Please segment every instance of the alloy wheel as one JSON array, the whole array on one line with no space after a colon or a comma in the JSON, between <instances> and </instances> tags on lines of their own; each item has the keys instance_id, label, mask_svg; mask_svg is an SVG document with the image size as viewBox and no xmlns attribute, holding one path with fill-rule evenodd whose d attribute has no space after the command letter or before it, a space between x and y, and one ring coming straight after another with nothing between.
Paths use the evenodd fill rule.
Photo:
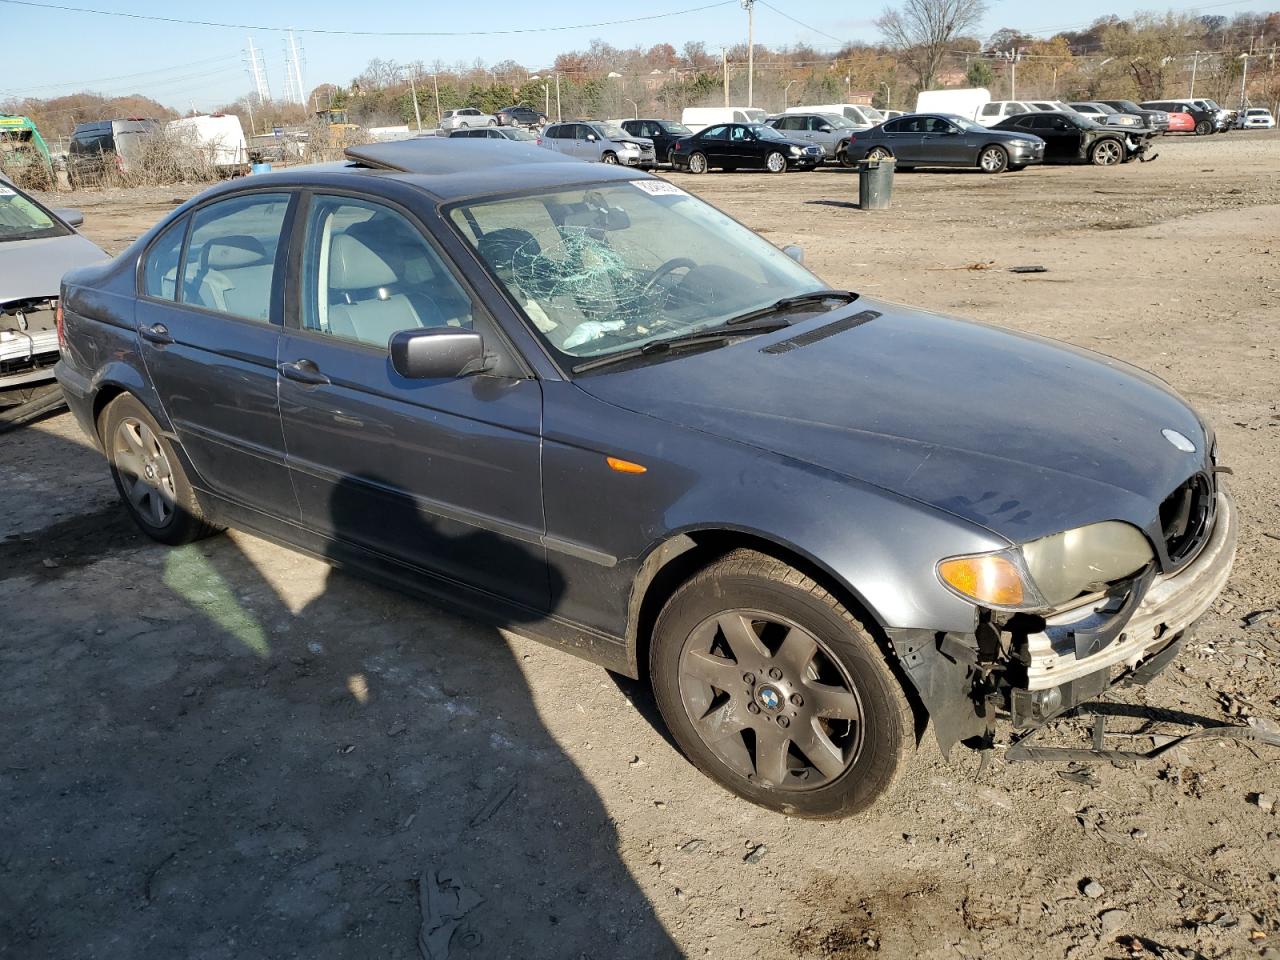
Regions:
<instances>
[{"instance_id":1,"label":"alloy wheel","mask_svg":"<svg viewBox=\"0 0 1280 960\"><path fill-rule=\"evenodd\" d=\"M705 173L707 169L707 161L704 155L700 153L695 153L690 157L689 164L689 168L690 172L697 174Z\"/></svg>"},{"instance_id":2,"label":"alloy wheel","mask_svg":"<svg viewBox=\"0 0 1280 960\"><path fill-rule=\"evenodd\" d=\"M128 417L120 422L115 434L112 455L112 460L119 474L125 494L133 508L141 518L156 528L167 526L174 514L176 495L173 472L166 454L154 432L148 425L133 417Z\"/></svg>"},{"instance_id":3,"label":"alloy wheel","mask_svg":"<svg viewBox=\"0 0 1280 960\"><path fill-rule=\"evenodd\" d=\"M848 674L823 643L809 631L774 614L736 608L713 616L694 629L684 644L679 660L679 692L684 710L699 737L726 766L749 781L790 791L813 790L837 780L859 757L865 728L861 701Z\"/></svg>"},{"instance_id":4,"label":"alloy wheel","mask_svg":"<svg viewBox=\"0 0 1280 960\"><path fill-rule=\"evenodd\" d=\"M866 157L867 160L871 160L880 161L888 159L892 156L888 150L882 147L877 147L869 151Z\"/></svg>"},{"instance_id":5,"label":"alloy wheel","mask_svg":"<svg viewBox=\"0 0 1280 960\"><path fill-rule=\"evenodd\" d=\"M1107 140L1098 144L1094 149L1093 161L1095 165L1107 166L1119 163L1122 159L1120 146L1116 141Z\"/></svg>"},{"instance_id":6,"label":"alloy wheel","mask_svg":"<svg viewBox=\"0 0 1280 960\"><path fill-rule=\"evenodd\" d=\"M768 170L773 173L780 173L784 171L786 166L786 159L780 152L774 152L769 154L766 160L766 165Z\"/></svg>"},{"instance_id":7,"label":"alloy wheel","mask_svg":"<svg viewBox=\"0 0 1280 960\"><path fill-rule=\"evenodd\" d=\"M602 162L606 164L613 164L615 165L619 163L617 156L611 152L606 152L602 157Z\"/></svg>"},{"instance_id":8,"label":"alloy wheel","mask_svg":"<svg viewBox=\"0 0 1280 960\"><path fill-rule=\"evenodd\" d=\"M979 159L980 168L988 173L997 173L1003 170L1007 164L1005 152L1000 148L992 146L985 149Z\"/></svg>"}]
</instances>

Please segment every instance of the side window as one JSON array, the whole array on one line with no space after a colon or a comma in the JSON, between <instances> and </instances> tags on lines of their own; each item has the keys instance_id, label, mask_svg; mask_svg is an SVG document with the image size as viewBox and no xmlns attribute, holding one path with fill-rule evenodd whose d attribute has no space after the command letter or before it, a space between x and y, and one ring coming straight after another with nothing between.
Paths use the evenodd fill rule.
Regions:
<instances>
[{"instance_id":1,"label":"side window","mask_svg":"<svg viewBox=\"0 0 1280 960\"><path fill-rule=\"evenodd\" d=\"M184 216L170 226L153 242L146 255L143 267L143 291L146 296L169 300L177 300L177 277L182 244L185 237L188 218Z\"/></svg>"},{"instance_id":2,"label":"side window","mask_svg":"<svg viewBox=\"0 0 1280 960\"><path fill-rule=\"evenodd\" d=\"M882 128L885 133L893 133L904 132L905 128L905 122L901 120L892 120L889 122L884 124Z\"/></svg>"},{"instance_id":3,"label":"side window","mask_svg":"<svg viewBox=\"0 0 1280 960\"><path fill-rule=\"evenodd\" d=\"M983 105L981 112L981 116L998 116L1000 112L1000 104L995 102L990 102Z\"/></svg>"},{"instance_id":4,"label":"side window","mask_svg":"<svg viewBox=\"0 0 1280 960\"><path fill-rule=\"evenodd\" d=\"M302 324L304 329L385 349L393 333L407 329L447 326L473 328L472 304L420 230L398 212L379 204L350 198L316 196L309 207L303 264Z\"/></svg>"},{"instance_id":5,"label":"side window","mask_svg":"<svg viewBox=\"0 0 1280 960\"><path fill-rule=\"evenodd\" d=\"M198 211L193 215L191 233L183 268L182 302L251 320L269 321L275 261L290 196L282 194L253 194L220 201Z\"/></svg>"},{"instance_id":6,"label":"side window","mask_svg":"<svg viewBox=\"0 0 1280 960\"><path fill-rule=\"evenodd\" d=\"M728 139L727 133L728 127L724 125L719 125L703 131L701 139L708 140L722 141Z\"/></svg>"}]
</instances>

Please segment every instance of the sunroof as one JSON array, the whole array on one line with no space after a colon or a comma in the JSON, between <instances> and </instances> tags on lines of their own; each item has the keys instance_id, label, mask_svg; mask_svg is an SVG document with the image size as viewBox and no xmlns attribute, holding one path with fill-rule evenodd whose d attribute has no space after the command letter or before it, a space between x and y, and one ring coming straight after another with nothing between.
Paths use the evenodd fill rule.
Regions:
<instances>
[{"instance_id":1,"label":"sunroof","mask_svg":"<svg viewBox=\"0 0 1280 960\"><path fill-rule=\"evenodd\" d=\"M404 140L347 147L344 152L348 158L369 167L407 173L438 174L473 172L479 167L514 165L545 162L564 162L566 158L555 152L529 144L505 140L472 138L451 138L424 136Z\"/></svg>"}]
</instances>

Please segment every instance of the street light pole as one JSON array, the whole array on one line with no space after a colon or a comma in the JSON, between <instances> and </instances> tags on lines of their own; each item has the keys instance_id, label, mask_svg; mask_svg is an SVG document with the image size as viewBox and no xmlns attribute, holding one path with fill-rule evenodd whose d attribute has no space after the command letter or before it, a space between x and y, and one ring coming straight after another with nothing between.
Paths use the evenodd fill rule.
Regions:
<instances>
[{"instance_id":1,"label":"street light pole","mask_svg":"<svg viewBox=\"0 0 1280 960\"><path fill-rule=\"evenodd\" d=\"M791 79L786 85L784 89L784 113L788 105L788 95L790 86L799 81L796 79Z\"/></svg>"},{"instance_id":2,"label":"street light pole","mask_svg":"<svg viewBox=\"0 0 1280 960\"><path fill-rule=\"evenodd\" d=\"M1199 51L1198 50L1193 53L1193 68L1191 76L1190 87L1188 97L1189 99L1194 98L1194 89L1198 64Z\"/></svg>"},{"instance_id":3,"label":"street light pole","mask_svg":"<svg viewBox=\"0 0 1280 960\"><path fill-rule=\"evenodd\" d=\"M410 73L411 94L413 101L414 112L417 130L420 134L422 130L422 125L419 106L416 94L416 82L413 73Z\"/></svg>"},{"instance_id":4,"label":"street light pole","mask_svg":"<svg viewBox=\"0 0 1280 960\"><path fill-rule=\"evenodd\" d=\"M561 122L562 120L561 98L560 83L560 75L557 71L555 75L555 83L557 110L557 122Z\"/></svg>"},{"instance_id":5,"label":"street light pole","mask_svg":"<svg viewBox=\"0 0 1280 960\"><path fill-rule=\"evenodd\" d=\"M638 104L633 100L629 98L623 98L625 103L631 103L633 107L633 119L638 119Z\"/></svg>"},{"instance_id":6,"label":"street light pole","mask_svg":"<svg viewBox=\"0 0 1280 960\"><path fill-rule=\"evenodd\" d=\"M891 109L891 88L888 82L881 82L881 86L884 87L886 95L885 102L885 109L887 110Z\"/></svg>"},{"instance_id":7,"label":"street light pole","mask_svg":"<svg viewBox=\"0 0 1280 960\"><path fill-rule=\"evenodd\" d=\"M754 0L740 0L741 5L745 8L748 14L748 78L747 107L753 106L753 81L754 59L754 34L753 30L754 20Z\"/></svg>"},{"instance_id":8,"label":"street light pole","mask_svg":"<svg viewBox=\"0 0 1280 960\"><path fill-rule=\"evenodd\" d=\"M437 75L432 73L433 89L435 104L437 115L437 129L439 126L442 121L442 114L440 108L440 102L438 88Z\"/></svg>"},{"instance_id":9,"label":"street light pole","mask_svg":"<svg viewBox=\"0 0 1280 960\"><path fill-rule=\"evenodd\" d=\"M1247 95L1246 91L1248 66L1250 54L1241 54L1239 58L1243 60L1243 66L1241 87L1240 108L1241 115L1243 115L1247 105Z\"/></svg>"}]
</instances>

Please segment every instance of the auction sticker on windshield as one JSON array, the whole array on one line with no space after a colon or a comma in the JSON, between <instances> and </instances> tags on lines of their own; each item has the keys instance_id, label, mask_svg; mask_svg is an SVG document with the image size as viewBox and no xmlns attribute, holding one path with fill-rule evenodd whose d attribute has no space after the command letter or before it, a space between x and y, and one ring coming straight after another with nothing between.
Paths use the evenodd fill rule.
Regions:
<instances>
[{"instance_id":1,"label":"auction sticker on windshield","mask_svg":"<svg viewBox=\"0 0 1280 960\"><path fill-rule=\"evenodd\" d=\"M17 194L13 189L0 185L0 196L14 196Z\"/></svg>"},{"instance_id":2,"label":"auction sticker on windshield","mask_svg":"<svg viewBox=\"0 0 1280 960\"><path fill-rule=\"evenodd\" d=\"M637 180L631 181L632 185L648 194L656 196L663 195L686 195L685 191L675 185L665 181L655 179L653 180Z\"/></svg>"}]
</instances>

